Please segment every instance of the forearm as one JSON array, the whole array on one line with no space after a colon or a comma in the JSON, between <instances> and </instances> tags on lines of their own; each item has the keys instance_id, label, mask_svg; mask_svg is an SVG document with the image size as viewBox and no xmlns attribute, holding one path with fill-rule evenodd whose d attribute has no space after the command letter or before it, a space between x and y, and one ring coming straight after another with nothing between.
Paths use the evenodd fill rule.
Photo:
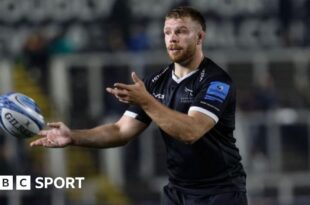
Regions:
<instances>
[{"instance_id":1,"label":"forearm","mask_svg":"<svg viewBox=\"0 0 310 205\"><path fill-rule=\"evenodd\" d=\"M144 110L158 126L168 134L173 137L186 143L192 143L201 137L204 133L203 125L201 127L197 121L192 117L186 114L181 113L173 110L167 107L156 100L152 96L141 106Z\"/></svg>"},{"instance_id":2,"label":"forearm","mask_svg":"<svg viewBox=\"0 0 310 205\"><path fill-rule=\"evenodd\" d=\"M120 127L115 124L107 124L90 129L80 130L72 130L72 134L71 136L73 140L72 145L79 146L87 147L104 148L114 147L121 146L127 143L127 139L123 137L120 131Z\"/></svg>"}]
</instances>

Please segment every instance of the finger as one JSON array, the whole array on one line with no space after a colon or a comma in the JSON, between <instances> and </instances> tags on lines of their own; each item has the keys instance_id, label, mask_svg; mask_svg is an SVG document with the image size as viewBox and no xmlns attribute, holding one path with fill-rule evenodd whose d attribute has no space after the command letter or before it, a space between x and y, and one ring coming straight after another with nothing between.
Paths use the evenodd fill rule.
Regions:
<instances>
[{"instance_id":1,"label":"finger","mask_svg":"<svg viewBox=\"0 0 310 205\"><path fill-rule=\"evenodd\" d=\"M42 142L44 147L50 147L51 145L51 143L47 140L45 140Z\"/></svg>"},{"instance_id":2,"label":"finger","mask_svg":"<svg viewBox=\"0 0 310 205\"><path fill-rule=\"evenodd\" d=\"M135 72L132 72L131 76L132 78L135 83L142 82L142 81Z\"/></svg>"},{"instance_id":3,"label":"finger","mask_svg":"<svg viewBox=\"0 0 310 205\"><path fill-rule=\"evenodd\" d=\"M120 102L125 103L130 103L130 99L129 96L125 96L123 97L119 97L117 98Z\"/></svg>"},{"instance_id":4,"label":"finger","mask_svg":"<svg viewBox=\"0 0 310 205\"><path fill-rule=\"evenodd\" d=\"M44 145L44 141L46 141L46 138L41 138L39 139L38 139L30 143L31 148L32 147L37 146L43 146Z\"/></svg>"},{"instance_id":5,"label":"finger","mask_svg":"<svg viewBox=\"0 0 310 205\"><path fill-rule=\"evenodd\" d=\"M114 94L114 89L109 87L108 88L107 86L106 91L112 94Z\"/></svg>"},{"instance_id":6,"label":"finger","mask_svg":"<svg viewBox=\"0 0 310 205\"><path fill-rule=\"evenodd\" d=\"M120 95L128 93L126 92L128 91L124 89L112 88L108 87L107 89L106 87L107 92L108 92L114 95Z\"/></svg>"},{"instance_id":7,"label":"finger","mask_svg":"<svg viewBox=\"0 0 310 205\"><path fill-rule=\"evenodd\" d=\"M129 85L121 83L115 83L114 86L115 87L119 89L131 90L131 86L133 85Z\"/></svg>"},{"instance_id":8,"label":"finger","mask_svg":"<svg viewBox=\"0 0 310 205\"><path fill-rule=\"evenodd\" d=\"M47 123L47 127L48 126L52 128L60 128L61 126L61 122L49 122L51 123Z\"/></svg>"},{"instance_id":9,"label":"finger","mask_svg":"<svg viewBox=\"0 0 310 205\"><path fill-rule=\"evenodd\" d=\"M124 100L120 98L118 100L123 103L129 104L130 102L128 100Z\"/></svg>"},{"instance_id":10,"label":"finger","mask_svg":"<svg viewBox=\"0 0 310 205\"><path fill-rule=\"evenodd\" d=\"M113 88L108 87L107 89L106 87L106 91L111 94L115 97L117 98L117 96Z\"/></svg>"},{"instance_id":11,"label":"finger","mask_svg":"<svg viewBox=\"0 0 310 205\"><path fill-rule=\"evenodd\" d=\"M48 135L49 130L42 130L40 131L39 131L37 135L42 136L44 137Z\"/></svg>"},{"instance_id":12,"label":"finger","mask_svg":"<svg viewBox=\"0 0 310 205\"><path fill-rule=\"evenodd\" d=\"M53 147L55 144L55 142L49 138L47 137L48 138L44 138L43 142L42 142L44 147Z\"/></svg>"},{"instance_id":13,"label":"finger","mask_svg":"<svg viewBox=\"0 0 310 205\"><path fill-rule=\"evenodd\" d=\"M128 96L128 91L123 89L111 88L107 88L107 91L113 95L117 98L125 97Z\"/></svg>"},{"instance_id":14,"label":"finger","mask_svg":"<svg viewBox=\"0 0 310 205\"><path fill-rule=\"evenodd\" d=\"M55 144L55 141L49 138L47 138L47 143L51 144L49 145Z\"/></svg>"},{"instance_id":15,"label":"finger","mask_svg":"<svg viewBox=\"0 0 310 205\"><path fill-rule=\"evenodd\" d=\"M129 96L128 95L128 90L122 89L116 89L115 93L116 91L116 96L122 98Z\"/></svg>"}]
</instances>

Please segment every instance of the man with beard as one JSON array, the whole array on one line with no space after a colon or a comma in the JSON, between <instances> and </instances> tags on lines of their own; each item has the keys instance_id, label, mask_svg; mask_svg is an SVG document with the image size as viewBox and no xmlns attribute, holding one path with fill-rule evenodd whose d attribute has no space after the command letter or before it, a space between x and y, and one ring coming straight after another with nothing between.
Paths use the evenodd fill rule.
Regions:
<instances>
[{"instance_id":1,"label":"man with beard","mask_svg":"<svg viewBox=\"0 0 310 205\"><path fill-rule=\"evenodd\" d=\"M245 182L245 174L234 136L236 100L235 87L229 75L211 60L204 56L202 48L206 27L203 16L195 9L188 7L180 7L169 11L165 19L164 30L166 48L172 63L167 67L142 81L136 74L132 73L133 84L115 83L113 88L107 88L108 92L114 95L120 102L129 103L129 107L120 120L112 124L102 125L92 129L80 130L71 130L61 122L49 123L51 129L39 132L44 137L31 143L32 146L59 147L70 145L104 148L120 146L125 144L141 132L153 121L159 127L167 149L167 165L169 177L169 183L163 189L162 205L220 205L224 204L237 205L247 205Z\"/></svg>"}]
</instances>

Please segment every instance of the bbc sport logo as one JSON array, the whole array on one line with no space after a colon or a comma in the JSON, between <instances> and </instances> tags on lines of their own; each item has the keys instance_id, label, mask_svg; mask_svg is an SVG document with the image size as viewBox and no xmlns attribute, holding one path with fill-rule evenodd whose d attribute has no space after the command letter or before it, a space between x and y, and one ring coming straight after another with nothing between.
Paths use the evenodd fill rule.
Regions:
<instances>
[{"instance_id":1,"label":"bbc sport logo","mask_svg":"<svg viewBox=\"0 0 310 205\"><path fill-rule=\"evenodd\" d=\"M0 175L0 190L32 190L32 185L34 185L34 189L46 189L50 188L63 189L81 189L82 187L82 183L85 179L85 177L54 177L56 178L48 177L35 177L33 182L32 184L32 179L30 175L16 175L15 177L12 175Z\"/></svg>"}]
</instances>

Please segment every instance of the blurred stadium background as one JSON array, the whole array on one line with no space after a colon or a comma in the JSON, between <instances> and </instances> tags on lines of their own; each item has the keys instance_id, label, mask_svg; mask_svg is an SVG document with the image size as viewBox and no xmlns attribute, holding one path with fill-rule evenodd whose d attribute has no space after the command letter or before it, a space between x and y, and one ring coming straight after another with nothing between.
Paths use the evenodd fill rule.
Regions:
<instances>
[{"instance_id":1,"label":"blurred stadium background","mask_svg":"<svg viewBox=\"0 0 310 205\"><path fill-rule=\"evenodd\" d=\"M236 136L243 158L243 162L248 174L247 186L250 205L310 205L310 199L310 48L310 0L199 0L187 1L165 0L78 0L71 1L60 0L0 0L0 94L10 91L17 91L28 95L35 99L41 107L47 121L58 120L64 121L73 128L89 128L98 124L115 120L121 115L126 107L105 93L105 88L117 81L130 82L129 73L134 70L142 76L155 70L160 69L169 62L165 51L162 32L163 18L167 10L177 5L190 5L200 9L207 21L207 37L204 47L207 56L211 57L230 73L238 87L238 108ZM0 205L7 205L155 205L159 204L161 187L166 183L165 158L165 150L158 132L153 124L145 133L125 147L105 150L81 148L47 149L29 147L29 140L20 140L0 134L0 175L67 176L85 176L86 180L81 190L64 190L0 191Z\"/></svg>"}]
</instances>

